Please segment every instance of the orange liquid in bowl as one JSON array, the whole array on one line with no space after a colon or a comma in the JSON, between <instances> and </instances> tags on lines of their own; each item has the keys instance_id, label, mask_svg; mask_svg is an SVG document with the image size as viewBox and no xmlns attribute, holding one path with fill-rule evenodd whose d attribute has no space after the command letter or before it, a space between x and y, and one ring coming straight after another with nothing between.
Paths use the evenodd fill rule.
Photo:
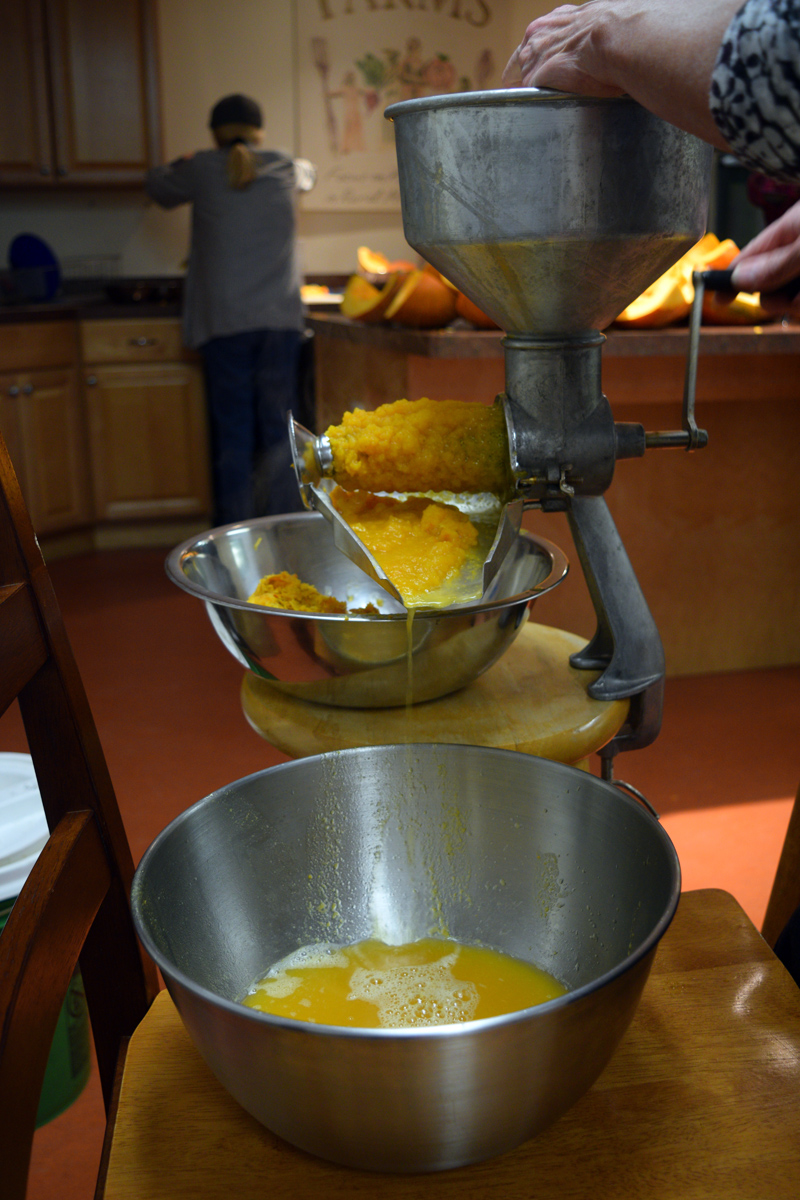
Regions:
<instances>
[{"instance_id":1,"label":"orange liquid in bowl","mask_svg":"<svg viewBox=\"0 0 800 1200\"><path fill-rule=\"evenodd\" d=\"M412 1028L465 1022L517 1011L562 996L567 990L557 979L530 963L494 950L437 938L427 938L393 947L374 938L346 947L319 945L305 947L275 965L265 977L252 986L242 1003L270 1014L314 1023L363 1028Z\"/></svg>"}]
</instances>

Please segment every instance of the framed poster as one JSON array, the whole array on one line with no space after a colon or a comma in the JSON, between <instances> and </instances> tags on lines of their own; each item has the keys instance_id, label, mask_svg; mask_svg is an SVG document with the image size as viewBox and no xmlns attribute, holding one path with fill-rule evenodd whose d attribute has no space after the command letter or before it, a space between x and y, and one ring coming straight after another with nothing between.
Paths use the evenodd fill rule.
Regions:
<instances>
[{"instance_id":1,"label":"framed poster","mask_svg":"<svg viewBox=\"0 0 800 1200\"><path fill-rule=\"evenodd\" d=\"M400 204L392 123L384 118L384 109L395 101L429 95L499 87L508 52L508 16L506 0L296 0L298 154L316 164L318 171L316 187L303 200L304 210L399 212Z\"/></svg>"}]
</instances>

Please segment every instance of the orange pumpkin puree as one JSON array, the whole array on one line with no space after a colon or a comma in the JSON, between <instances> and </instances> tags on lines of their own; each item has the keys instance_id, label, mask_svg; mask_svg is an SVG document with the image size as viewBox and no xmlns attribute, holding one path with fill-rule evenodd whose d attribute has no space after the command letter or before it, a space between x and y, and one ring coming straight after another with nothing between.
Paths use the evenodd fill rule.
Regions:
<instances>
[{"instance_id":1,"label":"orange pumpkin puree","mask_svg":"<svg viewBox=\"0 0 800 1200\"><path fill-rule=\"evenodd\" d=\"M262 578L248 602L262 605L266 607L295 611L330 613L344 613L348 610L346 604L332 596L322 594L312 585L302 582L297 575L284 571Z\"/></svg>"},{"instance_id":2,"label":"orange pumpkin puree","mask_svg":"<svg viewBox=\"0 0 800 1200\"><path fill-rule=\"evenodd\" d=\"M413 608L461 572L478 541L478 531L466 515L455 507L419 497L402 500L360 491L348 492L337 486L331 498L335 508L372 554L399 592L407 608Z\"/></svg>"},{"instance_id":3,"label":"orange pumpkin puree","mask_svg":"<svg viewBox=\"0 0 800 1200\"><path fill-rule=\"evenodd\" d=\"M511 482L505 417L501 405L423 398L412 401L402 399L370 411L356 410L344 414L341 424L325 430L333 455L333 477L345 490L379 492L435 492L508 494Z\"/></svg>"},{"instance_id":4,"label":"orange pumpkin puree","mask_svg":"<svg viewBox=\"0 0 800 1200\"><path fill-rule=\"evenodd\" d=\"M373 938L350 946L317 945L304 947L273 966L269 973L252 987L243 1000L244 1005L275 1015L316 1023L365 1028L434 1026L476 1020L526 1008L563 995L567 990L557 979L530 963L491 949L435 938L427 938L395 947Z\"/></svg>"}]
</instances>

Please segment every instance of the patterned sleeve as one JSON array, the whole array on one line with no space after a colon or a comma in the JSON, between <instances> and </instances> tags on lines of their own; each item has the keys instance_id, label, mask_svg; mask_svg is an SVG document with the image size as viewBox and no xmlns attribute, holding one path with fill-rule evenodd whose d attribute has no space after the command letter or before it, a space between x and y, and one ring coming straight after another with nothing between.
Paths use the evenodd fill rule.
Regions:
<instances>
[{"instance_id":1,"label":"patterned sleeve","mask_svg":"<svg viewBox=\"0 0 800 1200\"><path fill-rule=\"evenodd\" d=\"M734 154L743 164L776 180L787 182L800 182L800 0L746 0L731 22L724 37L712 75L710 105L716 124Z\"/></svg>"}]
</instances>

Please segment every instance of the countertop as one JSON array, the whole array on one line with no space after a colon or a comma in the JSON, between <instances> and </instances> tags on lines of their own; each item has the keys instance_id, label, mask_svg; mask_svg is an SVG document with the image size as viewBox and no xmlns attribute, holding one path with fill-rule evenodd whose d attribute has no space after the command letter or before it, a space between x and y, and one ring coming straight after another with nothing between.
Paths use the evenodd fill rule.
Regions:
<instances>
[{"instance_id":1,"label":"countertop","mask_svg":"<svg viewBox=\"0 0 800 1200\"><path fill-rule=\"evenodd\" d=\"M182 316L181 296L183 276L131 277L114 277L65 280L61 292L55 299L43 303L17 302L0 304L0 324L8 324L67 320L175 318ZM178 289L178 298L145 301L112 302L105 289L114 285L135 285L140 282L162 284ZM307 282L324 284L332 288L341 287L344 276L307 276ZM309 313L318 311L313 302L306 306Z\"/></svg>"},{"instance_id":2,"label":"countertop","mask_svg":"<svg viewBox=\"0 0 800 1200\"><path fill-rule=\"evenodd\" d=\"M307 327L323 336L413 355L435 358L494 358L503 356L503 332L451 326L442 330L422 330L384 324L366 324L332 312L313 313L307 316ZM778 322L761 326L702 326L700 353L725 355L782 354L800 354L800 325ZM641 329L632 330L607 329L603 354L607 356L664 356L685 357L688 341L688 326L657 330Z\"/></svg>"},{"instance_id":3,"label":"countertop","mask_svg":"<svg viewBox=\"0 0 800 1200\"><path fill-rule=\"evenodd\" d=\"M132 302L123 304L110 302L103 292L64 296L42 303L17 303L0 306L0 324L32 323L67 320L112 319L139 319L159 317L175 318L181 315L181 304L174 302L158 302L152 303Z\"/></svg>"},{"instance_id":4,"label":"countertop","mask_svg":"<svg viewBox=\"0 0 800 1200\"><path fill-rule=\"evenodd\" d=\"M322 336L402 353L432 358L502 358L503 352L503 332L479 330L456 323L442 330L415 329L388 324L369 324L353 320L337 312L317 309L312 305L307 307L306 324L308 329ZM179 318L182 310L180 300L116 303L109 300L101 283L96 288L65 293L48 302L7 304L0 306L0 324L74 320ZM718 355L800 355L800 324L776 322L760 326L702 326L700 353ZM605 330L604 356L661 356L685 358L688 340L688 328L684 325L665 329Z\"/></svg>"}]
</instances>

